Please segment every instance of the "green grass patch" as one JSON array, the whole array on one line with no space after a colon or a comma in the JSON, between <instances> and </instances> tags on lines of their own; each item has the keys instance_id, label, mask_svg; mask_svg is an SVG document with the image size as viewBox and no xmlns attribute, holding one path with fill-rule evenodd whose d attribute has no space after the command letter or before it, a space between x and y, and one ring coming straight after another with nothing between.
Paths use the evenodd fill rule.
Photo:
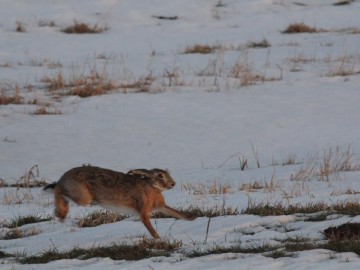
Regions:
<instances>
[{"instance_id":1,"label":"green grass patch","mask_svg":"<svg viewBox=\"0 0 360 270\"><path fill-rule=\"evenodd\" d=\"M10 257L14 257L13 256L12 254L9 254L5 252L0 250L0 257L1 259Z\"/></svg>"},{"instance_id":2,"label":"green grass patch","mask_svg":"<svg viewBox=\"0 0 360 270\"><path fill-rule=\"evenodd\" d=\"M241 214L238 210L237 208L226 207L224 206L204 209L202 208L190 206L189 208L185 209L176 209L180 212L190 217L214 217L232 215L237 215ZM155 213L151 216L154 218L171 218L171 217L161 213Z\"/></svg>"},{"instance_id":3,"label":"green grass patch","mask_svg":"<svg viewBox=\"0 0 360 270\"><path fill-rule=\"evenodd\" d=\"M183 244L179 241L175 241L171 242L166 240L152 240L144 239L139 242L132 245L126 244L92 247L87 249L83 248L75 248L71 250L62 252L59 251L55 248L48 251L44 252L39 255L21 258L18 261L23 264L41 264L56 260L65 259L79 259L84 260L96 257L108 257L114 260L138 260L153 257L164 256L168 257Z\"/></svg>"},{"instance_id":4,"label":"green grass patch","mask_svg":"<svg viewBox=\"0 0 360 270\"><path fill-rule=\"evenodd\" d=\"M224 247L225 246L214 245L204 250L194 250L186 255L190 258L205 256L214 254L235 253L242 253L242 254L246 253L257 254L257 253L272 252L278 249L278 247L276 247L268 245L262 245L255 247L242 247L240 242L237 244L232 246Z\"/></svg>"},{"instance_id":5,"label":"green grass patch","mask_svg":"<svg viewBox=\"0 0 360 270\"><path fill-rule=\"evenodd\" d=\"M354 240L338 241L330 241L327 243L320 245L319 248L321 248L331 250L337 252L353 252L357 254L358 255L360 255L360 240L358 239Z\"/></svg>"},{"instance_id":6,"label":"green grass patch","mask_svg":"<svg viewBox=\"0 0 360 270\"><path fill-rule=\"evenodd\" d=\"M3 225L3 227L12 228L17 228L27 224L31 224L40 222L49 221L53 219L54 217L51 215L50 215L46 217L42 217L39 215L34 214L30 214L26 216L20 216L9 221L10 222L5 222Z\"/></svg>"},{"instance_id":7,"label":"green grass patch","mask_svg":"<svg viewBox=\"0 0 360 270\"><path fill-rule=\"evenodd\" d=\"M83 228L84 227L95 227L104 224L114 223L122 220L128 217L128 216L121 215L107 211L99 210L98 210L91 213L85 217L80 219L78 219L77 223L79 227Z\"/></svg>"},{"instance_id":8,"label":"green grass patch","mask_svg":"<svg viewBox=\"0 0 360 270\"><path fill-rule=\"evenodd\" d=\"M330 207L324 203L308 204L304 206L298 205L293 205L285 206L281 203L272 204L266 203L262 203L256 204L252 203L241 213L244 214L266 216L289 215L301 213L315 213L323 211L330 211Z\"/></svg>"},{"instance_id":9,"label":"green grass patch","mask_svg":"<svg viewBox=\"0 0 360 270\"><path fill-rule=\"evenodd\" d=\"M337 242L340 241L356 240L360 240L360 223L347 223L334 227L330 227L324 230L324 234L329 241Z\"/></svg>"},{"instance_id":10,"label":"green grass patch","mask_svg":"<svg viewBox=\"0 0 360 270\"><path fill-rule=\"evenodd\" d=\"M241 213L243 214L267 216L290 215L304 213L304 214L319 213L318 216L309 217L308 221L318 221L325 220L328 215L336 213L344 215L355 216L360 215L360 202L348 202L339 202L335 204L329 205L323 202L315 203L311 203L304 205L293 205L285 206L281 203L272 204L268 203L260 203L258 204L252 203Z\"/></svg>"}]
</instances>

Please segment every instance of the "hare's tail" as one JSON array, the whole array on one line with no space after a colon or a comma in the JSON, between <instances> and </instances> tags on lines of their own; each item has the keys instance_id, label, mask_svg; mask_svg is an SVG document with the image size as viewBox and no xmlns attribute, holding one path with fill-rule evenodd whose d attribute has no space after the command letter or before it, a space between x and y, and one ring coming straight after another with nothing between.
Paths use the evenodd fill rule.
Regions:
<instances>
[{"instance_id":1,"label":"hare's tail","mask_svg":"<svg viewBox=\"0 0 360 270\"><path fill-rule=\"evenodd\" d=\"M50 193L54 192L55 186L56 188L57 183L55 182L56 183L49 184L44 187L43 190L47 192L52 192Z\"/></svg>"}]
</instances>

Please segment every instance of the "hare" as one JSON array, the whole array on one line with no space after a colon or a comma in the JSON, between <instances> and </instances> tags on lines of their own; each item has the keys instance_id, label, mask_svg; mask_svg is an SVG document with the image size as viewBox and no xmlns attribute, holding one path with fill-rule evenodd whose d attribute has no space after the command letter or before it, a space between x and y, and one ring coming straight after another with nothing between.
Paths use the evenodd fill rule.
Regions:
<instances>
[{"instance_id":1,"label":"hare","mask_svg":"<svg viewBox=\"0 0 360 270\"><path fill-rule=\"evenodd\" d=\"M91 204L98 204L106 209L118 211L129 210L133 213L139 215L141 220L153 238L158 239L159 235L153 227L150 221L150 215L152 211L158 211L178 219L189 220L194 220L195 218L184 214L166 205L164 198L161 192L175 187L175 182L167 171L159 169L145 170L147 169L136 169L130 171L126 174L108 169L88 165L71 169L63 174L59 181L55 183L47 185L44 189L53 191L55 199L55 215L63 222L69 210L69 205L68 201L71 200L77 204L83 206Z\"/></svg>"}]
</instances>

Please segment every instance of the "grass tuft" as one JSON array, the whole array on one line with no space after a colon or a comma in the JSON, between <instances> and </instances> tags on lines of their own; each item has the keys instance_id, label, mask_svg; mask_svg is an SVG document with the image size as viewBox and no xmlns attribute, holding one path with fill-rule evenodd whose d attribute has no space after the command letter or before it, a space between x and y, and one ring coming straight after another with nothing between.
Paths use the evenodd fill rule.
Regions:
<instances>
[{"instance_id":1,"label":"grass tuft","mask_svg":"<svg viewBox=\"0 0 360 270\"><path fill-rule=\"evenodd\" d=\"M181 247L182 242L178 241L160 240L154 240L142 239L142 240L132 245L128 244L113 245L107 246L95 246L87 249L81 248L77 248L67 251L60 252L55 248L37 255L28 257L20 258L18 262L25 264L41 264L56 260L67 259L77 259L84 260L95 257L108 257L114 260L138 260L152 257L163 256L169 256L175 251Z\"/></svg>"},{"instance_id":2,"label":"grass tuft","mask_svg":"<svg viewBox=\"0 0 360 270\"><path fill-rule=\"evenodd\" d=\"M324 220L326 215L335 213L343 215L355 216L360 215L360 202L353 202L345 201L343 202L337 202L336 204L328 205L323 202L314 203L310 203L306 205L293 205L285 206L281 203L272 204L266 203L262 203L256 204L250 202L247 208L240 213L242 214L257 215L261 216L282 215L290 215L304 213L304 214L319 213L317 216L309 217L308 221L315 221Z\"/></svg>"},{"instance_id":3,"label":"grass tuft","mask_svg":"<svg viewBox=\"0 0 360 270\"><path fill-rule=\"evenodd\" d=\"M74 95L83 98L99 95L105 94L117 88L115 84L108 76L106 69L99 73L94 69L90 74L78 75L74 75L70 79L66 80L61 72L59 72L52 77L45 76L42 80L42 82L47 84L48 90L50 92L66 96L69 95Z\"/></svg>"},{"instance_id":4,"label":"grass tuft","mask_svg":"<svg viewBox=\"0 0 360 270\"><path fill-rule=\"evenodd\" d=\"M149 72L146 76L142 76L134 81L132 82L121 83L119 86L119 87L124 93L131 92L142 93L146 93L151 91L151 86L155 80L156 78ZM162 91L158 91L156 92L160 92Z\"/></svg>"},{"instance_id":5,"label":"grass tuft","mask_svg":"<svg viewBox=\"0 0 360 270\"><path fill-rule=\"evenodd\" d=\"M301 167L297 173L291 176L291 181L302 181L309 180L312 178L316 178L320 181L340 180L342 179L340 173L350 171L360 171L360 161L351 148L351 144L344 149L337 147L334 149L330 148L329 150L324 149L323 154L321 158L313 157L309 158Z\"/></svg>"},{"instance_id":6,"label":"grass tuft","mask_svg":"<svg viewBox=\"0 0 360 270\"><path fill-rule=\"evenodd\" d=\"M18 85L16 83L15 86L14 86L7 82L1 82L0 89L0 105L17 104L22 104L24 103L24 99L20 94L20 89Z\"/></svg>"},{"instance_id":7,"label":"grass tuft","mask_svg":"<svg viewBox=\"0 0 360 270\"><path fill-rule=\"evenodd\" d=\"M46 185L47 184L45 180L45 179L39 177L39 170L38 165L34 165L22 176L19 178L15 184L9 185L11 187L22 188L26 188L41 187Z\"/></svg>"},{"instance_id":8,"label":"grass tuft","mask_svg":"<svg viewBox=\"0 0 360 270\"><path fill-rule=\"evenodd\" d=\"M25 27L24 23L20 22L21 21L17 21L15 22L16 26L16 30L14 31L18 32L23 33L27 32Z\"/></svg>"},{"instance_id":9,"label":"grass tuft","mask_svg":"<svg viewBox=\"0 0 360 270\"><path fill-rule=\"evenodd\" d=\"M0 250L0 258L4 258L13 257L13 255L11 254L9 254Z\"/></svg>"},{"instance_id":10,"label":"grass tuft","mask_svg":"<svg viewBox=\"0 0 360 270\"><path fill-rule=\"evenodd\" d=\"M318 248L321 248L328 249L337 252L352 252L358 254L356 255L360 255L360 243L359 239L355 239L357 240L338 241L329 241L328 243L321 245L322 246Z\"/></svg>"},{"instance_id":11,"label":"grass tuft","mask_svg":"<svg viewBox=\"0 0 360 270\"><path fill-rule=\"evenodd\" d=\"M320 30L316 28L312 27L309 26L303 23L292 23L294 24L290 24L284 31L281 32L284 34L288 34L305 33L312 33L323 32L323 30Z\"/></svg>"},{"instance_id":12,"label":"grass tuft","mask_svg":"<svg viewBox=\"0 0 360 270\"><path fill-rule=\"evenodd\" d=\"M191 207L187 209L182 210L178 210L189 216L196 217L215 217L220 216L235 215L239 215L240 213L237 208L225 207L224 205L220 207L216 206L212 208L206 209L202 209L198 207Z\"/></svg>"},{"instance_id":13,"label":"grass tuft","mask_svg":"<svg viewBox=\"0 0 360 270\"><path fill-rule=\"evenodd\" d=\"M104 224L114 223L118 221L120 221L126 218L127 218L127 216L123 216L118 214L107 211L99 210L97 210L83 218L78 220L77 222L78 226L82 228L85 227L95 227Z\"/></svg>"},{"instance_id":14,"label":"grass tuft","mask_svg":"<svg viewBox=\"0 0 360 270\"><path fill-rule=\"evenodd\" d=\"M26 216L20 216L16 218L15 218L10 221L3 224L3 227L10 228L17 228L27 224L31 224L40 222L49 221L53 219L53 216L51 215L46 217L42 217L39 215L34 214L30 214Z\"/></svg>"},{"instance_id":15,"label":"grass tuft","mask_svg":"<svg viewBox=\"0 0 360 270\"><path fill-rule=\"evenodd\" d=\"M355 0L340 0L338 1L334 3L333 2L333 6L340 6L352 4L350 3L354 1Z\"/></svg>"},{"instance_id":16,"label":"grass tuft","mask_svg":"<svg viewBox=\"0 0 360 270\"><path fill-rule=\"evenodd\" d=\"M38 108L33 112L31 113L34 115L58 115L63 113L60 110L56 109L50 109L45 106L42 106Z\"/></svg>"},{"instance_id":17,"label":"grass tuft","mask_svg":"<svg viewBox=\"0 0 360 270\"><path fill-rule=\"evenodd\" d=\"M333 241L354 240L360 240L360 223L346 223L336 227L330 227L324 230L324 234L327 238L328 240Z\"/></svg>"},{"instance_id":18,"label":"grass tuft","mask_svg":"<svg viewBox=\"0 0 360 270\"><path fill-rule=\"evenodd\" d=\"M183 52L186 54L208 54L213 52L213 48L212 47L208 45L197 44L195 45L186 47L185 51Z\"/></svg>"},{"instance_id":19,"label":"grass tuft","mask_svg":"<svg viewBox=\"0 0 360 270\"><path fill-rule=\"evenodd\" d=\"M92 34L101 33L107 30L109 28L105 27L99 27L97 23L93 26L89 26L88 24L80 22L78 22L75 20L72 25L68 26L60 31L69 34Z\"/></svg>"},{"instance_id":20,"label":"grass tuft","mask_svg":"<svg viewBox=\"0 0 360 270\"><path fill-rule=\"evenodd\" d=\"M181 190L183 190L189 192L189 194L199 195L208 194L227 194L232 192L232 188L230 185L226 184L219 183L219 182L215 180L211 185L208 185L200 183L196 184L190 183L185 183L181 185Z\"/></svg>"},{"instance_id":21,"label":"grass tuft","mask_svg":"<svg viewBox=\"0 0 360 270\"><path fill-rule=\"evenodd\" d=\"M260 41L249 41L246 45L247 48L267 48L271 46L271 44L265 39L264 39Z\"/></svg>"},{"instance_id":22,"label":"grass tuft","mask_svg":"<svg viewBox=\"0 0 360 270\"><path fill-rule=\"evenodd\" d=\"M36 235L40 233L40 230L34 227L24 230L20 230L22 229L16 228L12 229L5 234L4 239L5 240L9 240L23 238Z\"/></svg>"},{"instance_id":23,"label":"grass tuft","mask_svg":"<svg viewBox=\"0 0 360 270\"><path fill-rule=\"evenodd\" d=\"M213 254L234 253L252 253L252 254L275 251L278 248L264 244L264 245L255 246L251 247L243 247L242 248L241 243L235 245L226 247L217 245L216 244L210 247L205 250L194 250L186 255L190 258L205 256Z\"/></svg>"}]
</instances>

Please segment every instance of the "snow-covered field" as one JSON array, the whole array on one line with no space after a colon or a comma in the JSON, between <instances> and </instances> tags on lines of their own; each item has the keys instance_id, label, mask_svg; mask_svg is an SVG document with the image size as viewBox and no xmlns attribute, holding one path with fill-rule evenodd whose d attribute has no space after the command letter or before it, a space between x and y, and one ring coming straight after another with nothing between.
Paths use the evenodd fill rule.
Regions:
<instances>
[{"instance_id":1,"label":"snow-covered field","mask_svg":"<svg viewBox=\"0 0 360 270\"><path fill-rule=\"evenodd\" d=\"M124 1L108 0L35 0L30 1L2 1L0 12L0 97L20 94L26 104L0 105L0 177L6 184L13 184L31 170L36 178L50 182L57 181L66 170L86 163L125 172L135 168L167 168L177 183L176 188L163 193L169 206L185 209L191 206L206 209L230 207L240 212L252 204L306 205L321 202L331 205L340 202L358 201L360 190L360 124L360 1L353 1L348 5L333 5L337 1L319 0L283 1L279 0L191 0L172 1L154 0ZM319 249L297 252L293 256L274 259L258 254L238 254L230 253L191 258L182 257L182 252L240 243L245 246L280 245L283 239L302 237L317 241L324 241L323 230L331 226L360 221L358 217L332 216L323 221L307 222L299 215L277 216L243 215L212 217L207 233L208 218L201 217L192 222L161 219L152 220L159 234L166 239L183 241L181 250L169 257L153 258L136 261L116 261L106 258L61 260L39 265L22 265L11 259L4 259L0 267L6 269L106 268L111 269L303 269L353 269L360 267L360 260L355 253L340 253ZM69 217L63 224L56 220L24 225L21 230L36 228L37 235L11 240L0 240L0 250L7 253L35 255L55 247L59 251L133 241L149 235L142 223L132 218L91 228L79 228L75 221L99 208L72 206ZM30 189L8 187L0 189L0 217L3 224L17 217L31 214L45 217L53 213L53 198L38 188ZM61 75L67 83L77 76L106 76L116 87L107 94L92 97L60 96L50 92L45 79L56 78ZM76 21L107 30L96 34L67 34L60 31ZM289 24L302 23L321 31L314 33L282 34ZM208 45L212 52L204 54L184 52L195 45ZM350 168L323 173L327 157L332 166L346 163ZM38 115L33 113L40 108L57 114ZM124 87L142 81L142 89ZM177 16L175 20L159 19L158 16L169 17ZM248 165L241 171L241 166L246 159ZM2 236L10 229L3 227ZM261 48L264 41L270 45ZM17 26L25 32L16 31Z\"/></svg>"}]
</instances>

